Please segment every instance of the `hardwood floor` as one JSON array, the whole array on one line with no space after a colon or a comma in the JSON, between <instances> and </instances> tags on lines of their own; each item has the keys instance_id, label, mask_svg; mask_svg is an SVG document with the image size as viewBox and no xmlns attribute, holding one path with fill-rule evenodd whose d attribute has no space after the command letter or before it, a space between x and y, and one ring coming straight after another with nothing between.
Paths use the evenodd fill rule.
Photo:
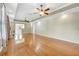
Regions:
<instances>
[{"instance_id":1,"label":"hardwood floor","mask_svg":"<svg viewBox=\"0 0 79 59\"><path fill-rule=\"evenodd\" d=\"M31 33L27 34L24 34L23 36L24 42L19 44L15 44L13 40L11 39L10 38L7 48L8 46L8 52L7 50L6 56L13 56L11 55L16 56L79 56L79 44L72 43L60 40L53 38L44 37L39 35L35 35L33 38L33 34L29 34Z\"/></svg>"}]
</instances>

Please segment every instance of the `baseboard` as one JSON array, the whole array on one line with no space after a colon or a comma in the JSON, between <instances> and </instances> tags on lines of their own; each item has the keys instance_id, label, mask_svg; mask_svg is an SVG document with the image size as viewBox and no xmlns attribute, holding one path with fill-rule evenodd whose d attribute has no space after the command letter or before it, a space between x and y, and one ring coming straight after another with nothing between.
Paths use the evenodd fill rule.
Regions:
<instances>
[{"instance_id":1,"label":"baseboard","mask_svg":"<svg viewBox=\"0 0 79 59\"><path fill-rule=\"evenodd\" d=\"M55 39L64 41L72 43L79 44L79 42L72 41L64 39L65 40L58 38L57 38L53 36L54 37L48 37L50 36L39 34L35 34L38 35L43 36L49 38L55 38Z\"/></svg>"}]
</instances>

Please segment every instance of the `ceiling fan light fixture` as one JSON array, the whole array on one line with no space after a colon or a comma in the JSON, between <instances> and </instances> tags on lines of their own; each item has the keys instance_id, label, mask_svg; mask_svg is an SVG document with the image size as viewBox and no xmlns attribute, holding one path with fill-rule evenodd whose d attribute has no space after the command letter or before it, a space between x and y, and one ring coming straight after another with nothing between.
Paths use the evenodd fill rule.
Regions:
<instances>
[{"instance_id":1,"label":"ceiling fan light fixture","mask_svg":"<svg viewBox=\"0 0 79 59\"><path fill-rule=\"evenodd\" d=\"M44 15L44 11L43 13L42 11L38 14L43 15Z\"/></svg>"},{"instance_id":2,"label":"ceiling fan light fixture","mask_svg":"<svg viewBox=\"0 0 79 59\"><path fill-rule=\"evenodd\" d=\"M40 5L40 8L36 8L38 11L40 15L41 16L48 15L48 10L49 12L50 8L43 8L43 5Z\"/></svg>"}]
</instances>

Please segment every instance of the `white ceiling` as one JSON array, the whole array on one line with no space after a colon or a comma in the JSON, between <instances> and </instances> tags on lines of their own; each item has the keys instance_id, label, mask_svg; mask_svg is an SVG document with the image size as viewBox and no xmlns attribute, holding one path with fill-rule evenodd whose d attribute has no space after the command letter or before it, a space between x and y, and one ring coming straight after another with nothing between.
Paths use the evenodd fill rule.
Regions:
<instances>
[{"instance_id":1,"label":"white ceiling","mask_svg":"<svg viewBox=\"0 0 79 59\"><path fill-rule=\"evenodd\" d=\"M41 8L40 7L41 4L45 7L46 7L50 8L49 13L49 15L48 16L56 14L67 10L71 9L75 7L79 7L79 3L74 3L70 4L72 3L6 3L4 4L6 8L6 12L9 17L9 18L13 20L13 19L18 20L22 20L20 21L25 20L25 18L30 21L34 21L41 18L45 17L47 16L40 16L38 12L37 14L35 9L37 8ZM1 2L0 4L0 11L1 9L1 8L3 4ZM77 10L76 9L76 11L77 11Z\"/></svg>"},{"instance_id":2,"label":"white ceiling","mask_svg":"<svg viewBox=\"0 0 79 59\"><path fill-rule=\"evenodd\" d=\"M26 16L26 18L31 20L37 18L41 16L37 13L34 13L37 11L35 9L41 5L39 4L34 4L30 3L26 4L22 3L24 4L19 4L18 6L18 10L16 14L16 19L24 19ZM51 12L55 9L64 5L65 4L46 4L44 5L50 8L50 11L48 12Z\"/></svg>"},{"instance_id":3,"label":"white ceiling","mask_svg":"<svg viewBox=\"0 0 79 59\"><path fill-rule=\"evenodd\" d=\"M37 12L36 14L35 8L39 8L41 4L41 3L18 3L19 4L15 3L7 3L5 4L7 13L11 19L24 20L25 20L25 16L27 20L31 20L41 17ZM64 7L62 6L69 4L67 3L42 3L42 4L46 7L50 8L49 14L50 13L59 8Z\"/></svg>"}]
</instances>

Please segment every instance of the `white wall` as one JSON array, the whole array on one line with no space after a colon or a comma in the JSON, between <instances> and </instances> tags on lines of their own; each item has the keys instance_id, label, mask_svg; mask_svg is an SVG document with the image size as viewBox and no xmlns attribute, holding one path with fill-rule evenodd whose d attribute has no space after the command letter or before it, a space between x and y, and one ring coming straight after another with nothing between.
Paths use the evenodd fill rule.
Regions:
<instances>
[{"instance_id":1,"label":"white wall","mask_svg":"<svg viewBox=\"0 0 79 59\"><path fill-rule=\"evenodd\" d=\"M46 36L52 38L56 38L62 40L68 41L76 43L79 43L79 10L78 12L79 8L79 7L78 7L71 9L57 14L41 19L40 19L37 21L33 22L33 25L35 25L35 33L41 35ZM40 23L41 24L38 23L39 21Z\"/></svg>"},{"instance_id":2,"label":"white wall","mask_svg":"<svg viewBox=\"0 0 79 59\"><path fill-rule=\"evenodd\" d=\"M2 44L1 35L2 24L1 13L1 8L0 11L0 48Z\"/></svg>"}]
</instances>

